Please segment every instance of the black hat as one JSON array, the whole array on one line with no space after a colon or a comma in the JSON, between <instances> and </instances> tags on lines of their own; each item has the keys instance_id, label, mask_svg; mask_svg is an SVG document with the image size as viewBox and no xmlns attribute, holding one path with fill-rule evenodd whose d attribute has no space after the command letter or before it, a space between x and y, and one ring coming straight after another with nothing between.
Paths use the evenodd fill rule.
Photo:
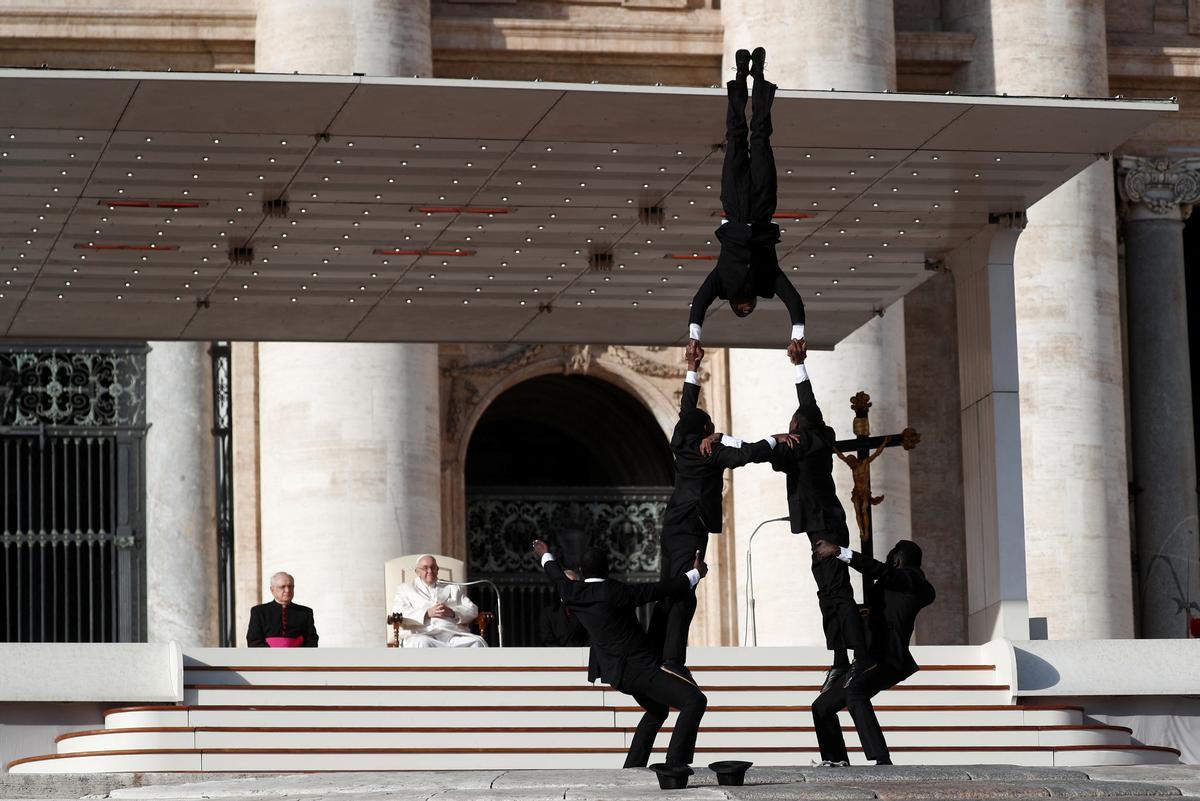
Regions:
<instances>
[{"instance_id":1,"label":"black hat","mask_svg":"<svg viewBox=\"0 0 1200 801\"><path fill-rule=\"evenodd\" d=\"M683 789L687 787L688 779L694 772L689 765L669 765L665 763L657 763L649 766L657 775L660 788L664 790L675 789Z\"/></svg>"},{"instance_id":2,"label":"black hat","mask_svg":"<svg viewBox=\"0 0 1200 801\"><path fill-rule=\"evenodd\" d=\"M744 776L753 763L747 761L727 760L711 763L707 766L716 773L719 785L740 786L744 785Z\"/></svg>"}]
</instances>

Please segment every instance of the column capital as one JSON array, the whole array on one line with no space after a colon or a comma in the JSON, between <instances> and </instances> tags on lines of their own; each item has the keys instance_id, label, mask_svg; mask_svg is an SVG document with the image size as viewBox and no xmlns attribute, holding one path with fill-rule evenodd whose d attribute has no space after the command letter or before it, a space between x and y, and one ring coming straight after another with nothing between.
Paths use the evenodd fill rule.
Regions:
<instances>
[{"instance_id":1,"label":"column capital","mask_svg":"<svg viewBox=\"0 0 1200 801\"><path fill-rule=\"evenodd\" d=\"M1117 158L1118 175L1117 182L1125 218L1129 220L1162 219L1186 220L1196 202L1200 200L1200 158L1172 159L1161 157L1123 156Z\"/></svg>"}]
</instances>

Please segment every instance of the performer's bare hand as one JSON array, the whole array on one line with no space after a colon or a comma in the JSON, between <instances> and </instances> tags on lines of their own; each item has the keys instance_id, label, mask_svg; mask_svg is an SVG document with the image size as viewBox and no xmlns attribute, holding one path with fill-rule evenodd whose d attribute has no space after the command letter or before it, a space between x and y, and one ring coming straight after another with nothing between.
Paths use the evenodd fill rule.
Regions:
<instances>
[{"instance_id":1,"label":"performer's bare hand","mask_svg":"<svg viewBox=\"0 0 1200 801\"><path fill-rule=\"evenodd\" d=\"M775 434L773 437L777 443L785 444L794 449L799 442L801 438L797 435L789 433L784 433L782 434Z\"/></svg>"},{"instance_id":2,"label":"performer's bare hand","mask_svg":"<svg viewBox=\"0 0 1200 801\"><path fill-rule=\"evenodd\" d=\"M700 454L706 457L710 456L714 445L720 442L724 434L716 432L703 438L699 446Z\"/></svg>"},{"instance_id":3,"label":"performer's bare hand","mask_svg":"<svg viewBox=\"0 0 1200 801\"><path fill-rule=\"evenodd\" d=\"M819 558L824 558L837 557L840 553L840 547L836 545L823 540L818 540L813 547L813 554Z\"/></svg>"},{"instance_id":4,"label":"performer's bare hand","mask_svg":"<svg viewBox=\"0 0 1200 801\"><path fill-rule=\"evenodd\" d=\"M698 371L702 360L704 356L704 351L698 340L691 339L688 344L686 357L688 370L693 371Z\"/></svg>"},{"instance_id":5,"label":"performer's bare hand","mask_svg":"<svg viewBox=\"0 0 1200 801\"><path fill-rule=\"evenodd\" d=\"M789 343L787 349L788 356L794 365L804 363L806 358L807 348L805 339L792 339Z\"/></svg>"},{"instance_id":6,"label":"performer's bare hand","mask_svg":"<svg viewBox=\"0 0 1200 801\"><path fill-rule=\"evenodd\" d=\"M700 550L696 550L694 560L693 569L697 570L701 578L705 577L708 572L708 564L702 559Z\"/></svg>"},{"instance_id":7,"label":"performer's bare hand","mask_svg":"<svg viewBox=\"0 0 1200 801\"><path fill-rule=\"evenodd\" d=\"M539 561L549 550L548 545L543 541L539 539L535 539L532 544L532 548Z\"/></svg>"}]
</instances>

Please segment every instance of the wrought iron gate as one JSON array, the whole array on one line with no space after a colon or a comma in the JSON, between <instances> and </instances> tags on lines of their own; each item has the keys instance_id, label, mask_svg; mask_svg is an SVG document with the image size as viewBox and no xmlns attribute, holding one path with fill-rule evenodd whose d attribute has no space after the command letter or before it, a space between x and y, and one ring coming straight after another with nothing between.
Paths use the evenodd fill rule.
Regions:
<instances>
[{"instance_id":1,"label":"wrought iron gate","mask_svg":"<svg viewBox=\"0 0 1200 801\"><path fill-rule=\"evenodd\" d=\"M0 349L0 565L3 589L0 595L0 642L93 642L145 640L144 472L143 463L145 427L144 396L145 346L112 347L7 345Z\"/></svg>"},{"instance_id":2,"label":"wrought iron gate","mask_svg":"<svg viewBox=\"0 0 1200 801\"><path fill-rule=\"evenodd\" d=\"M590 545L609 551L613 577L630 582L658 581L659 571L659 528L671 488L543 488L468 488L467 515L468 569L471 579L489 579L497 584L502 598L506 646L538 646L540 612L554 602L555 594L529 549L533 538L544 539L568 566ZM481 610L494 611L494 600L489 592L471 593Z\"/></svg>"}]
</instances>

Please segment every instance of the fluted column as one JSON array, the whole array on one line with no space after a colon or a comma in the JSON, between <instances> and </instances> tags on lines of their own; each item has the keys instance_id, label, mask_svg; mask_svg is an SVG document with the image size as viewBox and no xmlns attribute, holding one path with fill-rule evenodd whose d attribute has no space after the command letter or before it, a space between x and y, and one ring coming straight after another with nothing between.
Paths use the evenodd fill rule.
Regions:
<instances>
[{"instance_id":1,"label":"fluted column","mask_svg":"<svg viewBox=\"0 0 1200 801\"><path fill-rule=\"evenodd\" d=\"M207 342L152 342L146 360L146 412L149 429L146 436L147 635L150 642L174 640L190 646L217 646L217 590L211 365Z\"/></svg>"},{"instance_id":2,"label":"fluted column","mask_svg":"<svg viewBox=\"0 0 1200 801\"><path fill-rule=\"evenodd\" d=\"M1028 224L1016 248L1015 269L1022 465L1030 616L1046 618L1048 635L1055 639L1128 637L1133 635L1124 403L1112 164L1100 160L1028 210ZM1104 3L1047 3L1042 0L945 0L942 6L946 28L976 33L974 57L962 74L958 90L987 94L1107 96L1107 48ZM1071 575L1070 592L1063 592L1062 576Z\"/></svg>"},{"instance_id":3,"label":"fluted column","mask_svg":"<svg viewBox=\"0 0 1200 801\"><path fill-rule=\"evenodd\" d=\"M259 350L259 396L263 597L271 574L282 569L295 575L297 603L313 606L322 646L372 646L382 644L388 598L384 599L383 562L398 555L441 550L440 435L436 345L263 343ZM432 73L429 0L258 0L256 70L266 72L428 76Z\"/></svg>"},{"instance_id":4,"label":"fluted column","mask_svg":"<svg viewBox=\"0 0 1200 801\"><path fill-rule=\"evenodd\" d=\"M1127 156L1119 158L1119 188L1124 211L1125 279L1129 355L1132 444L1132 487L1137 559L1139 635L1146 638L1188 637L1189 604L1200 602L1200 538L1197 533L1197 480L1182 226L1200 197L1200 159L1169 160Z\"/></svg>"}]
</instances>

